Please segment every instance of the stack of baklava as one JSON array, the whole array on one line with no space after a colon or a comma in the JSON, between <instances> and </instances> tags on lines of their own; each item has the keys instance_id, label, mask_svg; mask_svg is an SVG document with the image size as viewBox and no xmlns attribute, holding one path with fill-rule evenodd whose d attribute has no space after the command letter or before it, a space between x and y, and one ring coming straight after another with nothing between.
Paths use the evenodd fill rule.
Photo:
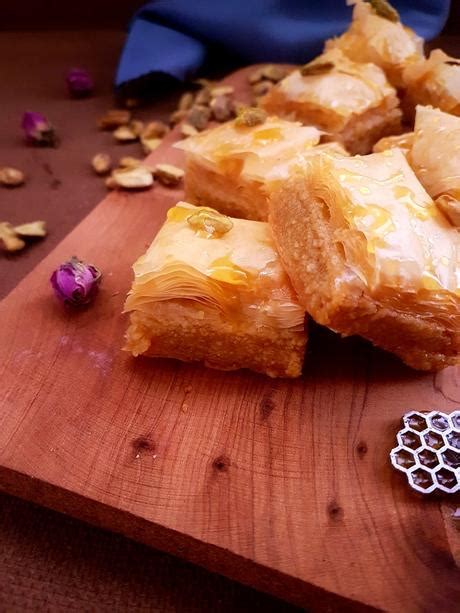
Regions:
<instances>
[{"instance_id":1,"label":"stack of baklava","mask_svg":"<svg viewBox=\"0 0 460 613\"><path fill-rule=\"evenodd\" d=\"M460 335L460 62L435 49L426 60L421 41L410 29L402 25L395 10L383 0L356 0L350 29L338 38L326 42L324 54L286 76L260 100L259 107L242 109L236 119L177 143L186 153L185 200L169 210L166 221L148 251L134 265L135 278L125 306L130 315L126 349L136 355L177 358L223 369L247 368L273 376L295 377L301 374L307 338L308 317L345 336L357 334L400 357L407 364L420 370L437 370L459 361Z\"/></svg>"}]
</instances>

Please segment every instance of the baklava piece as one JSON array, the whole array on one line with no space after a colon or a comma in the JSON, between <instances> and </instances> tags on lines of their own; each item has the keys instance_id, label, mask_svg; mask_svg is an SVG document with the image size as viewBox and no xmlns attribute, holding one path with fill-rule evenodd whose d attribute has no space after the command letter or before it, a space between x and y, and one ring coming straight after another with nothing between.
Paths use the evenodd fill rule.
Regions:
<instances>
[{"instance_id":1,"label":"baklava piece","mask_svg":"<svg viewBox=\"0 0 460 613\"><path fill-rule=\"evenodd\" d=\"M437 207L417 179L400 150L392 149L383 152L354 158L323 156L312 157L305 173L290 179L273 194L270 204L270 222L281 257L302 305L316 321L344 335L360 334L376 345L394 353L410 366L423 370L438 370L450 364L458 364L460 340L460 236Z\"/></svg>"},{"instance_id":2,"label":"baklava piece","mask_svg":"<svg viewBox=\"0 0 460 613\"><path fill-rule=\"evenodd\" d=\"M301 373L307 336L304 325L304 309L299 305L290 282L282 266L267 223L229 218L210 208L195 207L185 202L180 202L168 212L167 219L149 249L134 265L135 278L125 305L125 312L130 312L130 325L127 332L125 349L135 356L141 355L204 362L207 366L224 370L246 368L275 377L298 377Z\"/></svg>"}]
</instances>

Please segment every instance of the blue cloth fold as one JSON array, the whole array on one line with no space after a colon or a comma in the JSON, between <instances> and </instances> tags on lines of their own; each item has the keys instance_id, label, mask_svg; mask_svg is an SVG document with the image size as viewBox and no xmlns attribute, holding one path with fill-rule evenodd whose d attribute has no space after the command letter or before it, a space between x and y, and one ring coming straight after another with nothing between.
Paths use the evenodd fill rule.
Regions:
<instances>
[{"instance_id":1,"label":"blue cloth fold","mask_svg":"<svg viewBox=\"0 0 460 613\"><path fill-rule=\"evenodd\" d=\"M179 80L185 80L196 74L209 55L223 52L231 55L242 63L273 62L303 63L320 53L325 39L341 33L348 27L351 17L351 7L347 7L344 0L177 0L157 0L144 5L135 15L130 25L128 37L121 56L116 77L116 87L151 74L164 74ZM426 39L431 39L441 31L449 14L450 0L395 0L394 4L401 14L402 21Z\"/></svg>"}]
</instances>

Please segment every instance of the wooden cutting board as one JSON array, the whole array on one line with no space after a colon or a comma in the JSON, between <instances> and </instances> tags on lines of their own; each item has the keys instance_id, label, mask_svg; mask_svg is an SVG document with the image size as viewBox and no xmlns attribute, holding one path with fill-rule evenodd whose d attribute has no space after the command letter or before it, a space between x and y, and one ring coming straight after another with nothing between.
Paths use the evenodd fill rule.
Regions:
<instances>
[{"instance_id":1,"label":"wooden cutting board","mask_svg":"<svg viewBox=\"0 0 460 613\"><path fill-rule=\"evenodd\" d=\"M375 607L390 610L455 610L460 600L460 535L450 518L452 505L460 501L420 497L409 490L402 476L390 467L388 454L394 443L401 415L409 409L452 411L460 405L460 370L451 368L435 375L413 372L394 358L357 339L342 340L321 328L313 331L303 377L294 381L274 380L247 372L224 373L173 361L134 359L120 351L127 319L120 313L132 278L131 265L150 243L162 223L167 209L181 197L181 192L157 186L151 191L136 193L112 192L0 305L0 486L3 490L129 536L306 607L315 609ZM49 277L53 269L74 254L104 270L103 286L95 304L86 310L70 311L59 304L50 291ZM182 163L182 154L169 146L178 137L174 132L148 160ZM246 97L246 69L227 78Z\"/></svg>"}]
</instances>

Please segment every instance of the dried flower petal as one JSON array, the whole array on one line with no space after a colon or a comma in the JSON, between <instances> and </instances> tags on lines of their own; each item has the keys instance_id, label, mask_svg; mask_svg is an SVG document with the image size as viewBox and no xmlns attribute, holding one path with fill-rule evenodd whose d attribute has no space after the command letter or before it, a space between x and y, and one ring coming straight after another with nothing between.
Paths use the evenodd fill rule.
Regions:
<instances>
[{"instance_id":1,"label":"dried flower petal","mask_svg":"<svg viewBox=\"0 0 460 613\"><path fill-rule=\"evenodd\" d=\"M107 174L110 170L112 165L112 161L110 155L105 153L100 153L95 155L92 159L91 164L94 170L98 175L102 175Z\"/></svg>"},{"instance_id":2,"label":"dried flower petal","mask_svg":"<svg viewBox=\"0 0 460 613\"><path fill-rule=\"evenodd\" d=\"M189 110L193 104L194 100L194 94L191 92L185 92L181 97L179 101L178 108L178 110Z\"/></svg>"},{"instance_id":3,"label":"dried flower petal","mask_svg":"<svg viewBox=\"0 0 460 613\"><path fill-rule=\"evenodd\" d=\"M54 271L50 279L51 284L58 298L66 304L74 306L80 306L88 304L92 301L97 293L102 274L96 267L87 264L73 256L70 260L61 265L58 269Z\"/></svg>"},{"instance_id":4,"label":"dried flower petal","mask_svg":"<svg viewBox=\"0 0 460 613\"><path fill-rule=\"evenodd\" d=\"M315 60L303 66L300 70L301 76L313 76L325 74L329 72L334 69L334 63L329 61L323 62L319 62Z\"/></svg>"},{"instance_id":5,"label":"dried flower petal","mask_svg":"<svg viewBox=\"0 0 460 613\"><path fill-rule=\"evenodd\" d=\"M3 243L4 247L7 251L12 252L20 250L24 248L26 243L20 238L18 236L11 224L7 222L0 222L0 239Z\"/></svg>"},{"instance_id":6,"label":"dried flower petal","mask_svg":"<svg viewBox=\"0 0 460 613\"><path fill-rule=\"evenodd\" d=\"M141 142L144 153L147 155L153 151L161 145L162 141L162 139L158 138L141 138Z\"/></svg>"},{"instance_id":7,"label":"dried flower petal","mask_svg":"<svg viewBox=\"0 0 460 613\"><path fill-rule=\"evenodd\" d=\"M124 168L131 167L135 167L141 165L143 161L142 159L133 157L131 156L126 156L119 159L119 166Z\"/></svg>"},{"instance_id":8,"label":"dried flower petal","mask_svg":"<svg viewBox=\"0 0 460 613\"><path fill-rule=\"evenodd\" d=\"M235 121L235 126L240 126L251 127L262 124L266 121L267 117L267 113L262 109L254 107L244 107L239 113Z\"/></svg>"},{"instance_id":9,"label":"dried flower petal","mask_svg":"<svg viewBox=\"0 0 460 613\"><path fill-rule=\"evenodd\" d=\"M23 184L25 180L25 176L23 172L17 169L10 167L2 167L0 170L0 184L7 187L16 187Z\"/></svg>"},{"instance_id":10,"label":"dried flower petal","mask_svg":"<svg viewBox=\"0 0 460 613\"><path fill-rule=\"evenodd\" d=\"M235 107L232 99L226 95L219 95L211 100L210 106L213 116L217 120L215 121L224 122L229 120L235 116Z\"/></svg>"},{"instance_id":11,"label":"dried flower petal","mask_svg":"<svg viewBox=\"0 0 460 613\"><path fill-rule=\"evenodd\" d=\"M103 130L113 130L121 126L124 126L130 123L131 117L131 111L124 109L113 109L108 111L105 115L98 120L98 127Z\"/></svg>"},{"instance_id":12,"label":"dried flower petal","mask_svg":"<svg viewBox=\"0 0 460 613\"><path fill-rule=\"evenodd\" d=\"M14 227L14 230L16 234L22 237L45 237L47 234L46 226L46 222L42 220L35 221L19 225Z\"/></svg>"},{"instance_id":13,"label":"dried flower petal","mask_svg":"<svg viewBox=\"0 0 460 613\"><path fill-rule=\"evenodd\" d=\"M89 73L85 69L77 68L73 68L68 71L66 78L68 89L71 96L78 98L85 97L92 93L94 86L93 81Z\"/></svg>"},{"instance_id":14,"label":"dried flower petal","mask_svg":"<svg viewBox=\"0 0 460 613\"><path fill-rule=\"evenodd\" d=\"M186 138L198 134L198 130L195 127L185 122L183 123L182 123L180 127L181 135Z\"/></svg>"},{"instance_id":15,"label":"dried flower petal","mask_svg":"<svg viewBox=\"0 0 460 613\"><path fill-rule=\"evenodd\" d=\"M121 126L114 130L113 136L119 143L132 142L138 140L138 136L132 129L129 125Z\"/></svg>"},{"instance_id":16,"label":"dried flower petal","mask_svg":"<svg viewBox=\"0 0 460 613\"><path fill-rule=\"evenodd\" d=\"M169 131L168 125L161 121L155 120L156 121L149 122L144 128L141 133L141 138L147 139L156 138L161 138L165 136Z\"/></svg>"},{"instance_id":17,"label":"dried flower petal","mask_svg":"<svg viewBox=\"0 0 460 613\"><path fill-rule=\"evenodd\" d=\"M23 116L21 125L24 131L28 143L31 144L41 146L54 146L57 144L57 140L55 131L44 115L36 112L32 112L26 111Z\"/></svg>"},{"instance_id":18,"label":"dried flower petal","mask_svg":"<svg viewBox=\"0 0 460 613\"><path fill-rule=\"evenodd\" d=\"M162 184L169 187L178 185L184 177L184 170L173 165L169 164L157 164L154 169L153 174L156 179Z\"/></svg>"},{"instance_id":19,"label":"dried flower petal","mask_svg":"<svg viewBox=\"0 0 460 613\"><path fill-rule=\"evenodd\" d=\"M203 209L187 217L187 223L196 231L204 233L207 238L219 238L224 234L230 231L233 227L233 223L230 218L218 212L211 209Z\"/></svg>"},{"instance_id":20,"label":"dried flower petal","mask_svg":"<svg viewBox=\"0 0 460 613\"><path fill-rule=\"evenodd\" d=\"M400 18L399 14L395 8L386 0L364 0L371 5L377 15L386 19L393 22L399 22Z\"/></svg>"},{"instance_id":21,"label":"dried flower petal","mask_svg":"<svg viewBox=\"0 0 460 613\"><path fill-rule=\"evenodd\" d=\"M152 171L144 166L137 166L135 167L130 167L117 169L113 171L112 176L118 186L127 189L141 189L151 187L153 183Z\"/></svg>"}]
</instances>

